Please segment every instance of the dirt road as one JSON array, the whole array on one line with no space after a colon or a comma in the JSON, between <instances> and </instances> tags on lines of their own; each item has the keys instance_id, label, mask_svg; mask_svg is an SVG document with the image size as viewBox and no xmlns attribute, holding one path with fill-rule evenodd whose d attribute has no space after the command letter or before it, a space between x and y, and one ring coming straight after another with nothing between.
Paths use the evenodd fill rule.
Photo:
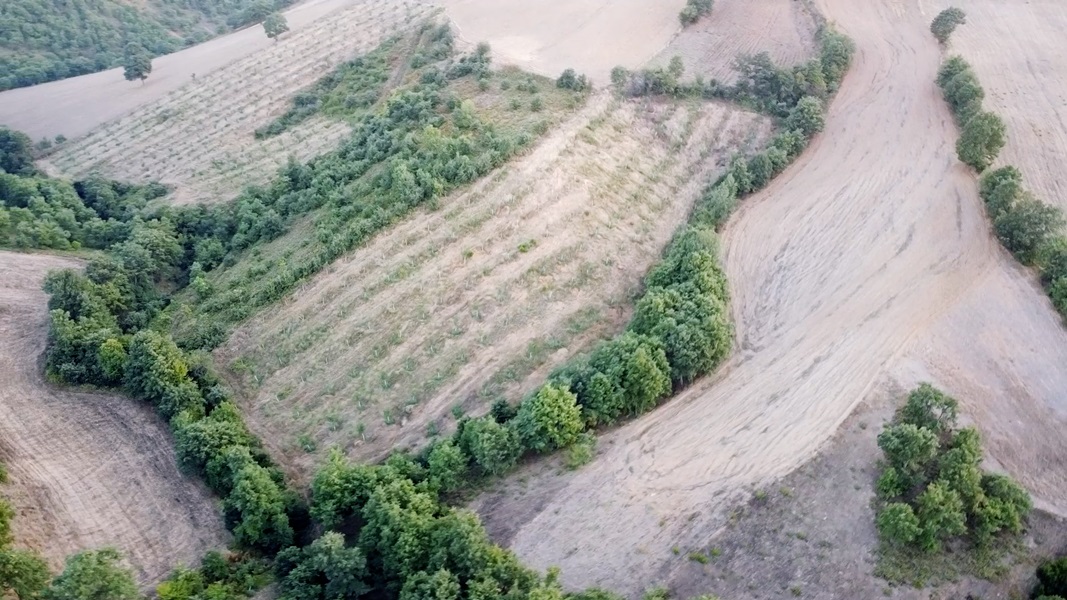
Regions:
<instances>
[{"instance_id":1,"label":"dirt road","mask_svg":"<svg viewBox=\"0 0 1067 600\"><path fill-rule=\"evenodd\" d=\"M0 252L0 401L0 460L8 469L11 481L1 491L16 507L14 534L17 546L34 548L45 554L54 570L62 567L63 558L69 553L104 546L116 547L129 559L142 585L157 582L179 564L196 565L205 550L225 547L228 537L212 496L199 482L178 473L171 439L166 427L150 409L126 397L69 391L50 386L42 380L39 361L47 335L47 298L40 286L48 270L79 266L76 261L57 257Z\"/></svg>"},{"instance_id":2,"label":"dirt road","mask_svg":"<svg viewBox=\"0 0 1067 600\"><path fill-rule=\"evenodd\" d=\"M193 75L203 76L240 58L270 47L274 42L265 36L261 26L255 25L178 52L154 59L152 75L143 83L125 81L120 68L0 93L0 124L23 131L35 140L60 134L72 139L85 134L100 125L190 83ZM292 35L322 17L340 8L359 3L363 0L310 0L284 12Z\"/></svg>"},{"instance_id":3,"label":"dirt road","mask_svg":"<svg viewBox=\"0 0 1067 600\"><path fill-rule=\"evenodd\" d=\"M739 347L732 362L713 377L698 382L661 409L604 437L598 459L561 482L530 481L531 493L514 508L527 521L515 531L510 546L536 567L562 565L564 581L573 586L602 585L633 596L665 574L673 546L699 546L723 523L722 514L743 491L789 472L811 457L883 374L907 380L930 379L966 399L964 412L988 433L991 457L1028 485L1043 506L1067 513L1067 447L1052 431L1065 425L1067 335L1044 297L990 237L972 177L954 158L955 128L933 82L941 55L927 28L932 15L915 2L824 0L823 12L858 43L854 65L830 111L826 130L796 163L759 195L747 200L724 235L725 262L733 292Z\"/></svg>"}]
</instances>

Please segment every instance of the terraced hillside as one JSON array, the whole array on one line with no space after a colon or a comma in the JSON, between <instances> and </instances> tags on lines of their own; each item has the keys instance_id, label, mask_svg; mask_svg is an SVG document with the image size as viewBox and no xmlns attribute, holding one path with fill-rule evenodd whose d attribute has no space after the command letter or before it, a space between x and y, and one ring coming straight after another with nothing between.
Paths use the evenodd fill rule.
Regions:
<instances>
[{"instance_id":1,"label":"terraced hillside","mask_svg":"<svg viewBox=\"0 0 1067 600\"><path fill-rule=\"evenodd\" d=\"M394 448L421 443L430 431L449 428L453 406L481 414L497 396L514 398L539 383L551 367L617 330L628 319L632 296L644 274L685 216L706 181L722 168L731 153L757 147L771 132L767 119L718 104L666 104L617 101L604 92L529 154L467 191L441 201L439 210L420 214L332 265L288 298L241 327L216 355L244 380L242 406L252 426L287 463L306 474L321 458L321 452L336 443L357 458L379 458Z\"/></svg>"}]
</instances>

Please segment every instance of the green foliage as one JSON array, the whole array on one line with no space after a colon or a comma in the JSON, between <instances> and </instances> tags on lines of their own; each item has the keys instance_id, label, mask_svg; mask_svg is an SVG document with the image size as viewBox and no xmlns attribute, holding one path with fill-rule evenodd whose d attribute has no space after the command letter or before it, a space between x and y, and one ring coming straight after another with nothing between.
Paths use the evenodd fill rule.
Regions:
<instances>
[{"instance_id":1,"label":"green foliage","mask_svg":"<svg viewBox=\"0 0 1067 600\"><path fill-rule=\"evenodd\" d=\"M581 411L577 403L577 397L565 386L550 384L545 385L532 397L523 402L514 421L516 429L525 447L539 453L543 453L568 446L575 442L584 428Z\"/></svg>"},{"instance_id":2,"label":"green foliage","mask_svg":"<svg viewBox=\"0 0 1067 600\"><path fill-rule=\"evenodd\" d=\"M516 464L522 452L522 445L518 434L514 428L509 425L501 425L491 418L484 417L467 421L463 424L459 438L460 447L484 473L494 476L501 475L511 470Z\"/></svg>"},{"instance_id":3,"label":"green foliage","mask_svg":"<svg viewBox=\"0 0 1067 600\"><path fill-rule=\"evenodd\" d=\"M940 550L942 540L965 533L967 529L963 502L958 493L946 484L939 481L930 484L916 500L917 512L921 530L918 540L923 549L931 552Z\"/></svg>"},{"instance_id":4,"label":"green foliage","mask_svg":"<svg viewBox=\"0 0 1067 600\"><path fill-rule=\"evenodd\" d=\"M919 387L911 392L908 397L905 406L899 411L898 422L914 425L919 428L924 428L938 435L948 432L956 422L958 411L958 403L955 399L948 396L928 383L922 383Z\"/></svg>"},{"instance_id":5,"label":"green foliage","mask_svg":"<svg viewBox=\"0 0 1067 600\"><path fill-rule=\"evenodd\" d=\"M284 7L289 0L228 0L221 2L210 2L183 0L150 0L136 4L112 0L81 0L74 6L61 0L7 0L0 7L0 91L100 71L122 65L125 44L133 42L146 49L149 57L168 53L205 41L218 34L262 19L267 12Z\"/></svg>"},{"instance_id":6,"label":"green foliage","mask_svg":"<svg viewBox=\"0 0 1067 600\"><path fill-rule=\"evenodd\" d=\"M585 74L579 75L572 68L567 68L556 81L557 87L578 92L582 92L586 91L592 86Z\"/></svg>"},{"instance_id":7,"label":"green foliage","mask_svg":"<svg viewBox=\"0 0 1067 600\"><path fill-rule=\"evenodd\" d=\"M4 547L12 541L11 530L11 521L15 513L9 502L5 498L0 498L0 547Z\"/></svg>"},{"instance_id":8,"label":"green foliage","mask_svg":"<svg viewBox=\"0 0 1067 600\"><path fill-rule=\"evenodd\" d=\"M50 575L47 565L39 556L31 552L9 548L0 543L0 597L7 598L9 593L22 600L38 599L49 583Z\"/></svg>"},{"instance_id":9,"label":"green foliage","mask_svg":"<svg viewBox=\"0 0 1067 600\"><path fill-rule=\"evenodd\" d=\"M984 98L984 90L980 84L976 75L970 67L966 67L948 80L942 88L944 96L958 123L964 125L981 110L982 102ZM952 68L957 67L953 63Z\"/></svg>"},{"instance_id":10,"label":"green foliage","mask_svg":"<svg viewBox=\"0 0 1067 600\"><path fill-rule=\"evenodd\" d=\"M1057 233L1063 230L1065 221L1062 211L1057 207L1046 205L1025 193L994 220L994 229L1002 244L1022 263L1028 265L1034 264L1040 252L1045 245L1052 241Z\"/></svg>"},{"instance_id":11,"label":"green foliage","mask_svg":"<svg viewBox=\"0 0 1067 600\"><path fill-rule=\"evenodd\" d=\"M920 523L911 506L905 503L898 502L887 504L877 516L877 526L879 534L883 540L891 543L902 544L909 544L916 540L921 532Z\"/></svg>"},{"instance_id":12,"label":"green foliage","mask_svg":"<svg viewBox=\"0 0 1067 600\"><path fill-rule=\"evenodd\" d=\"M354 600L372 590L366 582L368 576L366 560L360 548L346 548L344 538L341 534L331 531L324 534L305 548L289 547L278 554L275 563L275 572L278 582L279 600Z\"/></svg>"},{"instance_id":13,"label":"green foliage","mask_svg":"<svg viewBox=\"0 0 1067 600\"><path fill-rule=\"evenodd\" d=\"M152 66L151 55L143 46L136 42L131 41L125 46L123 59L124 77L127 81L132 81L136 79L145 80L152 70Z\"/></svg>"},{"instance_id":14,"label":"green foliage","mask_svg":"<svg viewBox=\"0 0 1067 600\"><path fill-rule=\"evenodd\" d=\"M926 482L926 474L936 458L938 449L938 437L933 431L907 423L887 427L878 437L878 447L884 451L887 462L897 473L904 489L908 489Z\"/></svg>"},{"instance_id":15,"label":"green foliage","mask_svg":"<svg viewBox=\"0 0 1067 600\"><path fill-rule=\"evenodd\" d=\"M967 120L956 145L959 160L969 165L979 172L983 171L990 166L1006 142L1006 127L997 115L987 112L979 112Z\"/></svg>"},{"instance_id":16,"label":"green foliage","mask_svg":"<svg viewBox=\"0 0 1067 600\"><path fill-rule=\"evenodd\" d=\"M950 7L941 11L933 20L930 27L931 31L939 43L943 44L947 42L950 36L959 24L966 24L966 15L963 10L956 7Z\"/></svg>"},{"instance_id":17,"label":"green foliage","mask_svg":"<svg viewBox=\"0 0 1067 600\"><path fill-rule=\"evenodd\" d=\"M787 130L798 130L807 138L823 130L825 122L824 110L822 102L819 98L812 96L805 96L799 100L795 107L790 112L785 123ZM766 177L761 184L755 187L762 187L771 177Z\"/></svg>"},{"instance_id":18,"label":"green foliage","mask_svg":"<svg viewBox=\"0 0 1067 600\"><path fill-rule=\"evenodd\" d=\"M686 5L679 14L679 19L683 27L694 23L702 17L710 13L713 7L713 0L687 0Z\"/></svg>"},{"instance_id":19,"label":"green foliage","mask_svg":"<svg viewBox=\"0 0 1067 600\"><path fill-rule=\"evenodd\" d=\"M68 557L63 573L56 577L41 597L45 600L140 600L140 595L129 571L120 564L121 557L116 550L107 548L95 551L86 551Z\"/></svg>"},{"instance_id":20,"label":"green foliage","mask_svg":"<svg viewBox=\"0 0 1067 600\"><path fill-rule=\"evenodd\" d=\"M233 478L233 489L225 499L224 507L236 524L233 528L235 540L242 545L271 552L275 552L292 543L294 533L290 525L287 512L287 502L283 490L272 478L267 469L257 464L248 462L237 471Z\"/></svg>"},{"instance_id":21,"label":"green foliage","mask_svg":"<svg viewBox=\"0 0 1067 600\"><path fill-rule=\"evenodd\" d=\"M36 171L33 160L32 143L29 137L21 132L0 126L0 171L15 175L33 175Z\"/></svg>"},{"instance_id":22,"label":"green foliage","mask_svg":"<svg viewBox=\"0 0 1067 600\"><path fill-rule=\"evenodd\" d=\"M1037 573L1038 583L1034 590L1032 597L1050 597L1054 596L1067 597L1067 556L1047 561L1038 566Z\"/></svg>"},{"instance_id":23,"label":"green foliage","mask_svg":"<svg viewBox=\"0 0 1067 600\"><path fill-rule=\"evenodd\" d=\"M990 217L994 219L1013 208L1016 200L1023 194L1022 181L1022 175L1014 166L1006 166L990 171L985 171L980 180L980 195L985 203Z\"/></svg>"},{"instance_id":24,"label":"green foliage","mask_svg":"<svg viewBox=\"0 0 1067 600\"><path fill-rule=\"evenodd\" d=\"M360 515L373 490L383 483L384 469L366 465L350 465L339 451L333 450L330 454L325 464L317 470L311 489L312 501L310 510L313 518L327 528L338 527L347 519Z\"/></svg>"},{"instance_id":25,"label":"green foliage","mask_svg":"<svg viewBox=\"0 0 1067 600\"><path fill-rule=\"evenodd\" d=\"M440 491L446 493L458 489L464 482L469 469L470 457L465 454L462 449L450 439L435 444L429 452L427 460L429 475L429 482Z\"/></svg>"},{"instance_id":26,"label":"green foliage","mask_svg":"<svg viewBox=\"0 0 1067 600\"><path fill-rule=\"evenodd\" d=\"M263 27L267 37L276 40L282 34L289 31L287 21L283 15L277 12L272 12L263 20Z\"/></svg>"}]
</instances>

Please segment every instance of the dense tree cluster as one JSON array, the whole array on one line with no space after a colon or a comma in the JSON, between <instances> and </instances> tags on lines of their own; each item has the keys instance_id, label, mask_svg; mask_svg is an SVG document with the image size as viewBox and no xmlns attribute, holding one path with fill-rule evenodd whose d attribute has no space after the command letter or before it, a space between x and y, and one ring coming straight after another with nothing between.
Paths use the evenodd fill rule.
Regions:
<instances>
[{"instance_id":1,"label":"dense tree cluster","mask_svg":"<svg viewBox=\"0 0 1067 600\"><path fill-rule=\"evenodd\" d=\"M289 4L291 0L153 0L137 5L115 0L8 0L0 4L0 91L105 70L122 64L126 45L132 42L145 49L149 57L166 54L203 41L227 30L263 20L271 12Z\"/></svg>"},{"instance_id":2,"label":"dense tree cluster","mask_svg":"<svg viewBox=\"0 0 1067 600\"><path fill-rule=\"evenodd\" d=\"M690 25L711 12L713 7L713 0L687 0L686 5L679 14L679 20L683 26Z\"/></svg>"},{"instance_id":3,"label":"dense tree cluster","mask_svg":"<svg viewBox=\"0 0 1067 600\"><path fill-rule=\"evenodd\" d=\"M963 538L972 543L986 545L993 543L999 534L1019 534L1033 505L1028 493L1008 477L981 470L982 452L979 434L974 428L956 428L957 402L928 384L923 384L909 395L906 405L898 412L893 422L878 437L878 444L885 456L884 467L877 483L879 500L877 524L880 535L887 543L917 546L928 552L940 551L944 542Z\"/></svg>"},{"instance_id":4,"label":"dense tree cluster","mask_svg":"<svg viewBox=\"0 0 1067 600\"><path fill-rule=\"evenodd\" d=\"M959 56L947 59L939 70L937 82L957 121L963 128L956 146L959 159L983 174L980 181L980 193L998 239L1022 264L1036 267L1047 292L1057 310L1067 317L1067 220L1059 208L1045 204L1024 189L1021 172L1013 166L1006 166L987 172L1006 142L1006 128L997 115L981 110L984 93L971 67Z\"/></svg>"},{"instance_id":5,"label":"dense tree cluster","mask_svg":"<svg viewBox=\"0 0 1067 600\"><path fill-rule=\"evenodd\" d=\"M941 11L933 20L930 27L931 31L940 44L946 43L951 35L958 26L966 23L966 15L964 11L956 7L950 7Z\"/></svg>"}]
</instances>

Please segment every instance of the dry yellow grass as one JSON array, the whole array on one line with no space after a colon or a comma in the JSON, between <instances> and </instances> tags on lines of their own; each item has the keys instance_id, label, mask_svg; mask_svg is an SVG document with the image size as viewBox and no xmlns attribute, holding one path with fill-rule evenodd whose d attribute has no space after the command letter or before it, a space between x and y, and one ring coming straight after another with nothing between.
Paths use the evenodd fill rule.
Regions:
<instances>
[{"instance_id":1,"label":"dry yellow grass","mask_svg":"<svg viewBox=\"0 0 1067 600\"><path fill-rule=\"evenodd\" d=\"M484 412L495 397L515 398L539 383L551 367L617 330L627 317L632 295L707 181L733 152L759 145L771 131L767 119L718 104L697 103L685 105L619 101L602 92L530 153L462 193L441 201L439 210L421 213L332 265L283 302L240 327L216 356L224 366L255 374L243 378L241 406L251 426L290 469L305 477L328 446L339 445L352 456L369 459L424 441L429 427L447 429L449 411L456 404L473 413Z\"/></svg>"},{"instance_id":2,"label":"dry yellow grass","mask_svg":"<svg viewBox=\"0 0 1067 600\"><path fill-rule=\"evenodd\" d=\"M266 183L290 155L303 161L335 148L350 130L346 124L317 116L273 138L254 140L253 132L289 107L294 92L315 82L339 63L369 51L391 35L414 26L433 11L429 5L411 1L372 0L339 11L289 35L269 47L190 82L183 87L68 144L49 157L47 165L52 172L77 178L94 172L110 178L136 182L159 181L176 188L171 201L179 203L228 201L246 185Z\"/></svg>"}]
</instances>

